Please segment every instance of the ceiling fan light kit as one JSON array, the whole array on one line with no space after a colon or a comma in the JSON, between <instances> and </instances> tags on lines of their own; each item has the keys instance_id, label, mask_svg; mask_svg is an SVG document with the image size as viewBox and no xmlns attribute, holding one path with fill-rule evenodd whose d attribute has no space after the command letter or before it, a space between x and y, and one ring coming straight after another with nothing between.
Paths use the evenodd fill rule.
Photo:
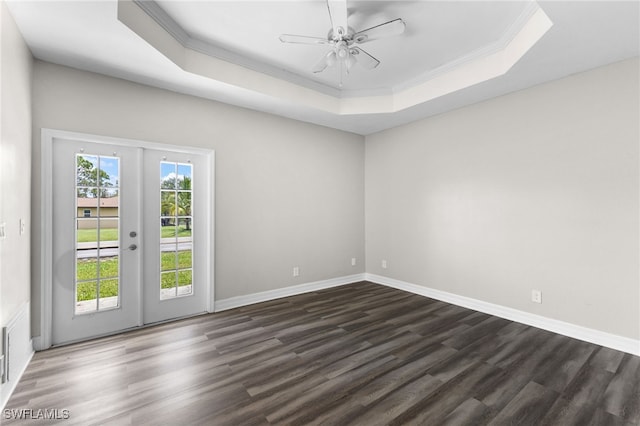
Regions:
<instances>
[{"instance_id":1,"label":"ceiling fan light kit","mask_svg":"<svg viewBox=\"0 0 640 426\"><path fill-rule=\"evenodd\" d=\"M327 68L338 64L340 68L340 86L342 86L342 70L344 69L347 74L356 63L369 70L376 68L381 62L355 44L362 44L376 39L403 34L406 26L403 20L399 18L377 25L361 31L355 32L347 25L347 0L327 0L328 11L332 26L326 38L287 34L282 34L279 38L282 43L318 45L328 45L332 48L310 69L315 74L323 71Z\"/></svg>"}]
</instances>

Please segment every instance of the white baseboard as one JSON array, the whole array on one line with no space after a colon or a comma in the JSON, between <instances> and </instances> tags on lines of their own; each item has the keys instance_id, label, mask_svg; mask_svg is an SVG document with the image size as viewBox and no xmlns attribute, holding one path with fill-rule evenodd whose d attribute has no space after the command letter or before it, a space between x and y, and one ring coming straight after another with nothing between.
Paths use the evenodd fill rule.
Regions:
<instances>
[{"instance_id":1,"label":"white baseboard","mask_svg":"<svg viewBox=\"0 0 640 426\"><path fill-rule=\"evenodd\" d=\"M430 288L378 275L365 273L365 280L449 303L474 310L510 320L542 329L573 338L603 346L635 355L640 356L640 340L633 339L596 330L526 312L507 307Z\"/></svg>"},{"instance_id":2,"label":"white baseboard","mask_svg":"<svg viewBox=\"0 0 640 426\"><path fill-rule=\"evenodd\" d=\"M307 283L268 291L241 296L234 297L215 301L215 311L217 312L271 300L306 293L357 282L365 280L365 274L363 273L325 280Z\"/></svg>"},{"instance_id":3,"label":"white baseboard","mask_svg":"<svg viewBox=\"0 0 640 426\"><path fill-rule=\"evenodd\" d=\"M5 327L9 330L9 343L8 348L5 346L5 365L8 367L6 372L8 380L0 385L0 409L3 410L34 354L30 326L30 303L26 302L21 307L18 312Z\"/></svg>"},{"instance_id":4,"label":"white baseboard","mask_svg":"<svg viewBox=\"0 0 640 426\"><path fill-rule=\"evenodd\" d=\"M215 301L215 311L221 311L305 293L362 281L368 281L420 295L517 322L549 331L569 337L581 340L635 355L640 356L640 340L633 339L604 332L499 305L422 286L374 274L364 273L309 283Z\"/></svg>"}]
</instances>

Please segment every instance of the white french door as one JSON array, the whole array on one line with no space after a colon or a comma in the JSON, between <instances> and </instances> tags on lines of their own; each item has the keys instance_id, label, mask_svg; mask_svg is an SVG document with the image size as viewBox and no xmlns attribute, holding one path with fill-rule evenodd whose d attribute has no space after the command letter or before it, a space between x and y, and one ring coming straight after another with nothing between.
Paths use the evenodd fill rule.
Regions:
<instances>
[{"instance_id":1,"label":"white french door","mask_svg":"<svg viewBox=\"0 0 640 426\"><path fill-rule=\"evenodd\" d=\"M144 263L145 269L143 292L143 322L147 324L190 315L206 311L207 286L203 284L207 276L207 266L211 261L207 253L207 236L210 232L205 191L209 181L206 157L191 154L153 150L145 150L144 161L145 191L143 197L143 229L145 237Z\"/></svg>"},{"instance_id":2,"label":"white french door","mask_svg":"<svg viewBox=\"0 0 640 426\"><path fill-rule=\"evenodd\" d=\"M210 288L210 240L211 228L209 163L206 155L74 140L54 139L52 154L52 315L51 342L55 345L112 333L142 325L205 312Z\"/></svg>"},{"instance_id":3,"label":"white french door","mask_svg":"<svg viewBox=\"0 0 640 426\"><path fill-rule=\"evenodd\" d=\"M139 172L142 149L57 140L53 152L53 226L51 230L53 242L53 286L52 301L53 325L52 342L56 344L108 333L138 325L140 297L139 284L141 271L140 252L132 249L139 244L139 236L129 236L140 231L138 201L140 197Z\"/></svg>"}]
</instances>

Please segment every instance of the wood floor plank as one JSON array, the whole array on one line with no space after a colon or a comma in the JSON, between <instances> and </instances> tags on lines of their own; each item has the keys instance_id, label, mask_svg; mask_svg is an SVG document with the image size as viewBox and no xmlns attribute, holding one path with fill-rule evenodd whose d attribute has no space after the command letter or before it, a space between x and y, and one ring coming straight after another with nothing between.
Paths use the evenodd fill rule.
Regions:
<instances>
[{"instance_id":1,"label":"wood floor plank","mask_svg":"<svg viewBox=\"0 0 640 426\"><path fill-rule=\"evenodd\" d=\"M200 316L36 353L6 407L10 410L68 409L71 418L52 422L67 425L332 425L509 425L640 425L640 358L457 306L367 282L361 282ZM2 424L50 424L41 420L29 421L3 417Z\"/></svg>"},{"instance_id":2,"label":"wood floor plank","mask_svg":"<svg viewBox=\"0 0 640 426\"><path fill-rule=\"evenodd\" d=\"M496 373L496 367L490 365L479 361L470 364L456 376L445 382L431 393L423 396L422 400L415 404L393 420L390 424L396 425L409 423L421 425L424 424L440 424L451 413L476 392L474 390L478 385L483 383Z\"/></svg>"},{"instance_id":3,"label":"wood floor plank","mask_svg":"<svg viewBox=\"0 0 640 426\"><path fill-rule=\"evenodd\" d=\"M609 348L601 347L591 359L590 364L595 368L599 368L615 374L625 354L622 352L614 350Z\"/></svg>"},{"instance_id":4,"label":"wood floor plank","mask_svg":"<svg viewBox=\"0 0 640 426\"><path fill-rule=\"evenodd\" d=\"M629 426L632 424L619 417L613 415L596 406L595 404L581 405L574 404L563 398L559 398L544 417L540 420L540 426L554 426L558 425L567 426L600 426L604 425L611 426Z\"/></svg>"},{"instance_id":5,"label":"wood floor plank","mask_svg":"<svg viewBox=\"0 0 640 426\"><path fill-rule=\"evenodd\" d=\"M385 373L394 367L392 355L378 359L326 381L289 401L285 406L276 407L274 411L268 410L267 419L271 422L278 422L282 424L287 424L295 419L299 422L305 422L313 420L335 401L343 398L356 389L375 379L379 375Z\"/></svg>"},{"instance_id":6,"label":"wood floor plank","mask_svg":"<svg viewBox=\"0 0 640 426\"><path fill-rule=\"evenodd\" d=\"M359 425L385 425L390 423L429 394L442 385L441 381L427 374L411 381L395 391L371 403L368 409L359 417L353 420L352 424Z\"/></svg>"},{"instance_id":7,"label":"wood floor plank","mask_svg":"<svg viewBox=\"0 0 640 426\"><path fill-rule=\"evenodd\" d=\"M559 347L556 352L547 355L543 362L539 366L532 379L540 384L555 390L561 393L572 381L576 375L587 361L596 348L594 345L584 342L574 340Z\"/></svg>"},{"instance_id":8,"label":"wood floor plank","mask_svg":"<svg viewBox=\"0 0 640 426\"><path fill-rule=\"evenodd\" d=\"M426 357L422 357L406 363L397 367L374 380L365 387L354 393L350 398L353 402L364 406L368 406L378 400L419 376L425 374L429 367L454 352L453 349L440 345L440 347Z\"/></svg>"},{"instance_id":9,"label":"wood floor plank","mask_svg":"<svg viewBox=\"0 0 640 426\"><path fill-rule=\"evenodd\" d=\"M533 382L529 382L489 424L492 425L517 425L522 424L531 425L540 423L559 396L555 391Z\"/></svg>"},{"instance_id":10,"label":"wood floor plank","mask_svg":"<svg viewBox=\"0 0 640 426\"><path fill-rule=\"evenodd\" d=\"M595 404L599 404L602 399L604 393L614 376L614 373L594 367L592 364L585 364L573 380L562 393L564 398L575 404L582 405Z\"/></svg>"},{"instance_id":11,"label":"wood floor plank","mask_svg":"<svg viewBox=\"0 0 640 426\"><path fill-rule=\"evenodd\" d=\"M616 374L610 383L605 392L603 399L603 407L605 411L620 417L635 424L640 423L640 357L625 354Z\"/></svg>"},{"instance_id":12,"label":"wood floor plank","mask_svg":"<svg viewBox=\"0 0 640 426\"><path fill-rule=\"evenodd\" d=\"M442 425L451 426L479 426L484 424L487 420L487 415L490 411L488 407L481 402L474 398L469 398L461 404L444 419Z\"/></svg>"}]
</instances>

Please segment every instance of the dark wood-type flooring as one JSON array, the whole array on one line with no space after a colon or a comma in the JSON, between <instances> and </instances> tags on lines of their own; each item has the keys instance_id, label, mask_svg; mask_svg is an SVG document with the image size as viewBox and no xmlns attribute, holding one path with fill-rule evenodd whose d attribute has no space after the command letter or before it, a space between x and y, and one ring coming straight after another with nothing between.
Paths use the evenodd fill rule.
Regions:
<instances>
[{"instance_id":1,"label":"dark wood-type flooring","mask_svg":"<svg viewBox=\"0 0 640 426\"><path fill-rule=\"evenodd\" d=\"M345 425L410 424L421 425L640 425L640 358L460 307L367 282L363 282L203 316L37 353L34 357L6 408L11 409L68 409L70 418L58 422L63 424L200 425L295 425L318 424ZM3 417L3 424L18 424ZM40 419L32 424L47 424Z\"/></svg>"}]
</instances>

